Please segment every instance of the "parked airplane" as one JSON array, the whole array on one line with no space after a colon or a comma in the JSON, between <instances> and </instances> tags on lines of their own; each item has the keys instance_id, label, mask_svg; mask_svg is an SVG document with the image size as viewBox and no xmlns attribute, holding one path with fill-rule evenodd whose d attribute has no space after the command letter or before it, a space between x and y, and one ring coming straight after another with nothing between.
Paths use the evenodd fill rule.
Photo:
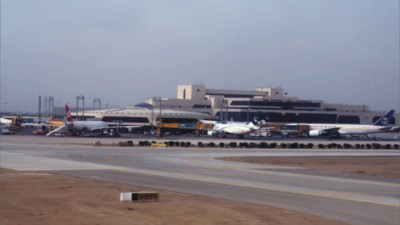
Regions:
<instances>
[{"instance_id":1,"label":"parked airplane","mask_svg":"<svg viewBox=\"0 0 400 225\"><path fill-rule=\"evenodd\" d=\"M353 136L366 136L369 134L389 132L399 128L388 126L389 121L392 119L395 110L391 110L386 113L380 118L372 125L347 124L300 124L303 125L308 125L310 129L309 134L310 137L326 136L333 137L340 137L348 135Z\"/></svg>"},{"instance_id":2,"label":"parked airplane","mask_svg":"<svg viewBox=\"0 0 400 225\"><path fill-rule=\"evenodd\" d=\"M3 125L8 125L6 126L11 125L12 122L13 121L5 118L0 118L0 124Z\"/></svg>"},{"instance_id":3,"label":"parked airplane","mask_svg":"<svg viewBox=\"0 0 400 225\"><path fill-rule=\"evenodd\" d=\"M68 105L65 105L65 107L67 115L67 119L65 125L65 126L72 134L77 136L93 134L98 134L104 136L104 135L109 136L119 136L119 132L118 129L121 128L127 128L129 131L130 129L142 127L140 126L120 126L116 127L108 126L108 124L102 121L73 121L73 119Z\"/></svg>"},{"instance_id":4,"label":"parked airplane","mask_svg":"<svg viewBox=\"0 0 400 225\"><path fill-rule=\"evenodd\" d=\"M46 126L46 124L42 123L36 123L34 118L28 118L20 116L18 116L11 119L0 118L0 124L5 125L12 125L16 127L25 127L23 128L30 127L37 127Z\"/></svg>"},{"instance_id":5,"label":"parked airplane","mask_svg":"<svg viewBox=\"0 0 400 225\"><path fill-rule=\"evenodd\" d=\"M221 137L219 136L226 137L228 133L229 134L239 136L241 139L245 135L250 133L254 131L267 131L270 129L274 129L274 127L271 128L267 127L260 128L260 124L266 122L264 121L258 121L257 117L255 117L253 122L247 122L249 123L241 122L225 122L209 121L203 120L202 122L206 124L214 124L214 128L206 133L211 136Z\"/></svg>"},{"instance_id":6,"label":"parked airplane","mask_svg":"<svg viewBox=\"0 0 400 225\"><path fill-rule=\"evenodd\" d=\"M258 126L255 126L252 122L248 123L230 122L222 123L224 122L218 122L220 123L215 123L214 126L213 130L208 132L208 135L217 136L226 136L226 134L231 134L236 135L242 138L244 134L248 134L254 130L258 129Z\"/></svg>"}]
</instances>

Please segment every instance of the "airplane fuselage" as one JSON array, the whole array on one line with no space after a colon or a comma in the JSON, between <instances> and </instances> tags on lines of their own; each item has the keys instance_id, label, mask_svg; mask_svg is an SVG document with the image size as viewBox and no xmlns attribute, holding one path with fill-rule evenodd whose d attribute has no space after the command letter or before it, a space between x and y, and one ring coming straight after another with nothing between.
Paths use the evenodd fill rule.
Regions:
<instances>
[{"instance_id":1,"label":"airplane fuselage","mask_svg":"<svg viewBox=\"0 0 400 225\"><path fill-rule=\"evenodd\" d=\"M101 131L100 130L108 126L105 122L99 121L76 121L72 122L69 122L66 124L69 130L73 132L93 132L97 130Z\"/></svg>"},{"instance_id":2,"label":"airplane fuselage","mask_svg":"<svg viewBox=\"0 0 400 225\"><path fill-rule=\"evenodd\" d=\"M390 127L373 125L369 125L349 124L303 124L309 126L310 130L310 134L320 134L326 131L337 129L336 132L341 135L364 135L383 132L390 130ZM318 136L316 135L310 135L313 136Z\"/></svg>"},{"instance_id":3,"label":"airplane fuselage","mask_svg":"<svg viewBox=\"0 0 400 225\"><path fill-rule=\"evenodd\" d=\"M251 123L243 123L232 122L228 123L217 123L215 124L212 132L210 133L214 135L220 133L231 134L241 136L249 133L255 129L257 128Z\"/></svg>"}]
</instances>

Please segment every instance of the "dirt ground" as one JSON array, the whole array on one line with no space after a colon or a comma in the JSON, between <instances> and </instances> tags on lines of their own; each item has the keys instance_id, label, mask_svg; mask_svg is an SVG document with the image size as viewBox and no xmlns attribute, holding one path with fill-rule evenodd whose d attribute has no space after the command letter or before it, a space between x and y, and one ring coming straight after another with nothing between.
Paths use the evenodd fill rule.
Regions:
<instances>
[{"instance_id":1,"label":"dirt ground","mask_svg":"<svg viewBox=\"0 0 400 225\"><path fill-rule=\"evenodd\" d=\"M247 157L229 157L217 158L221 160L265 164L271 164L304 167L319 171L351 174L353 175L374 176L388 178L400 179L400 157L256 157L251 156Z\"/></svg>"},{"instance_id":2,"label":"dirt ground","mask_svg":"<svg viewBox=\"0 0 400 225\"><path fill-rule=\"evenodd\" d=\"M80 225L88 224L93 225L107 224L152 225L202 224L207 225L241 225L245 224L254 225L284 224L289 225L301 224L308 225L314 224L337 225L345 223L333 221L310 215L283 209L198 196L160 191L160 202L120 203L119 198L120 192L149 190L150 189L102 181L90 180L47 173L23 172L0 169L0 225L9 225L25 224L34 225L53 225L57 224Z\"/></svg>"},{"instance_id":3,"label":"dirt ground","mask_svg":"<svg viewBox=\"0 0 400 225\"><path fill-rule=\"evenodd\" d=\"M184 194L162 191L160 192L161 198L158 202L123 203L119 202L119 192L154 191L150 189L102 181L91 180L47 173L24 172L0 169L0 225L28 224L32 225L63 224L74 225L91 224L95 225L106 224L160 225L191 224L218 225L237 225L248 224L252 225L299 224L319 224L334 225L345 224L338 221L334 221L298 212L277 208ZM288 166L305 167L320 171L351 174L355 176L375 176L389 178L400 179L400 157L227 157L218 159L252 163L288 165Z\"/></svg>"}]
</instances>

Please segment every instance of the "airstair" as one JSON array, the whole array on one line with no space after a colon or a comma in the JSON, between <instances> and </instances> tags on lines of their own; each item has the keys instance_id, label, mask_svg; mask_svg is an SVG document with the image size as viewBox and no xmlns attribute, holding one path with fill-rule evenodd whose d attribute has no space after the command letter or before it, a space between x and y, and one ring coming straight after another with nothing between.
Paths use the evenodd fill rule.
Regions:
<instances>
[{"instance_id":1,"label":"airstair","mask_svg":"<svg viewBox=\"0 0 400 225\"><path fill-rule=\"evenodd\" d=\"M50 132L45 135L47 136L52 136L64 129L66 128L64 126L60 126Z\"/></svg>"}]
</instances>

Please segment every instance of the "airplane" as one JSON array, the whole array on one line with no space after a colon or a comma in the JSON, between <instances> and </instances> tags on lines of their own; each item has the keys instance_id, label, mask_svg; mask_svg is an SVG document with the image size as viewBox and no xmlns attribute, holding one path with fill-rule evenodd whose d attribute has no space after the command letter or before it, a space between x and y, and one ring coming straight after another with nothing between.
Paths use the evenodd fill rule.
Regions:
<instances>
[{"instance_id":1,"label":"airplane","mask_svg":"<svg viewBox=\"0 0 400 225\"><path fill-rule=\"evenodd\" d=\"M214 124L214 126L213 130L207 132L208 135L213 136L220 137L218 136L226 137L226 134L231 134L239 136L241 138L243 138L243 135L248 134L253 131L259 128L258 127L252 123L227 122L226 123L222 122L219 122Z\"/></svg>"},{"instance_id":2,"label":"airplane","mask_svg":"<svg viewBox=\"0 0 400 225\"><path fill-rule=\"evenodd\" d=\"M244 135L249 134L254 131L267 131L271 129L274 129L274 127L271 128L267 127L260 128L261 123L262 124L266 122L264 121L258 121L258 117L255 117L253 121L254 122L247 122L249 123L241 122L226 122L208 121L206 120L200 121L206 124L214 124L214 128L206 133L210 136L221 137L225 137L229 134L238 136L239 138L243 138Z\"/></svg>"},{"instance_id":3,"label":"airplane","mask_svg":"<svg viewBox=\"0 0 400 225\"><path fill-rule=\"evenodd\" d=\"M366 136L369 134L388 132L395 131L399 127L392 127L387 125L392 118L395 110L390 110L377 120L374 124L370 125L348 124L315 124L311 123L307 124L298 124L303 125L309 126L310 130L309 131L309 137L317 137L321 136L336 137L340 137L349 135L352 136ZM289 125L291 124L286 124Z\"/></svg>"},{"instance_id":4,"label":"airplane","mask_svg":"<svg viewBox=\"0 0 400 225\"><path fill-rule=\"evenodd\" d=\"M3 135L8 134L10 135L14 133L9 129L11 127L12 121L12 120L7 119L0 117L0 124L1 134Z\"/></svg>"},{"instance_id":5,"label":"airplane","mask_svg":"<svg viewBox=\"0 0 400 225\"><path fill-rule=\"evenodd\" d=\"M11 125L12 121L12 120L4 118L1 117L0 120L0 124L2 125L6 125L7 126Z\"/></svg>"},{"instance_id":6,"label":"airplane","mask_svg":"<svg viewBox=\"0 0 400 225\"><path fill-rule=\"evenodd\" d=\"M12 125L18 127L22 127L26 128L33 127L38 127L47 126L47 124L41 123L35 123L34 119L32 118L26 118L19 116L16 117L12 119L10 119L0 118L0 124L3 125L10 126Z\"/></svg>"},{"instance_id":7,"label":"airplane","mask_svg":"<svg viewBox=\"0 0 400 225\"><path fill-rule=\"evenodd\" d=\"M130 129L142 127L140 126L123 126L113 127L102 121L74 121L73 119L68 105L65 105L65 106L67 117L65 124L65 126L69 132L70 131L74 136L81 136L92 135L97 134L103 136L119 136L119 132L118 129L121 128L127 128L129 131ZM51 133L59 131L63 127L59 127L52 132Z\"/></svg>"}]
</instances>

